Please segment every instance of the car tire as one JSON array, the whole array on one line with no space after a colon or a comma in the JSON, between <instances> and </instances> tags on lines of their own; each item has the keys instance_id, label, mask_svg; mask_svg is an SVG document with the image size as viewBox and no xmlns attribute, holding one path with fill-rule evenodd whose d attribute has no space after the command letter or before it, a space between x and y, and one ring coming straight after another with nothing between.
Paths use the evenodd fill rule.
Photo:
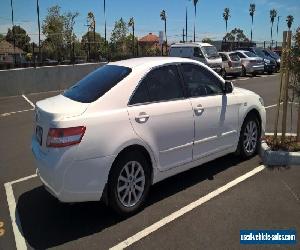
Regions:
<instances>
[{"instance_id":1,"label":"car tire","mask_svg":"<svg viewBox=\"0 0 300 250\"><path fill-rule=\"evenodd\" d=\"M247 69L243 66L242 65L242 69L241 76L244 77L245 77L247 73L246 70Z\"/></svg>"},{"instance_id":2,"label":"car tire","mask_svg":"<svg viewBox=\"0 0 300 250\"><path fill-rule=\"evenodd\" d=\"M259 120L255 114L251 114L247 115L241 128L241 130L238 145L236 152L242 159L247 159L257 154L259 147L261 132L261 126Z\"/></svg>"},{"instance_id":3,"label":"car tire","mask_svg":"<svg viewBox=\"0 0 300 250\"><path fill-rule=\"evenodd\" d=\"M151 167L149 162L141 152L135 151L131 151L123 154L118 157L114 163L111 170L108 181L108 203L111 208L121 216L128 216L138 211L143 205L149 191L151 183Z\"/></svg>"},{"instance_id":4,"label":"car tire","mask_svg":"<svg viewBox=\"0 0 300 250\"><path fill-rule=\"evenodd\" d=\"M222 69L220 73L221 76L224 80L226 77L226 73L225 69Z\"/></svg>"}]
</instances>

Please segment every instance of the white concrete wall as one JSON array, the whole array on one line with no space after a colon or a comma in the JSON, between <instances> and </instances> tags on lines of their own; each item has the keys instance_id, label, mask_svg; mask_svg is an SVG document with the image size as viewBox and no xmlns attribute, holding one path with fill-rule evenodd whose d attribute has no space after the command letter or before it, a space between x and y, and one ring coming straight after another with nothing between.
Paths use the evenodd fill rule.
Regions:
<instances>
[{"instance_id":1,"label":"white concrete wall","mask_svg":"<svg viewBox=\"0 0 300 250\"><path fill-rule=\"evenodd\" d=\"M33 68L27 68L7 70L0 70L0 97L7 96L11 96L24 94L31 93L44 92L54 90L58 90L65 89L74 84L79 80L92 71L106 63L87 63L89 64L67 65L53 66L49 66Z\"/></svg>"}]
</instances>

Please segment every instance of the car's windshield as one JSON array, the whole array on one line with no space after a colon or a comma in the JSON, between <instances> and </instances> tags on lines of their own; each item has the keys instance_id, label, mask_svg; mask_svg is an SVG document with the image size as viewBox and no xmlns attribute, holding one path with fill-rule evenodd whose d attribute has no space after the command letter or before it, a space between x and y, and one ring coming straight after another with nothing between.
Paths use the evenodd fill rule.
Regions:
<instances>
[{"instance_id":1,"label":"car's windshield","mask_svg":"<svg viewBox=\"0 0 300 250\"><path fill-rule=\"evenodd\" d=\"M121 66L113 65L105 65L96 70L88 75L63 93L64 96L76 101L84 103L89 103L95 101L103 95L123 79L131 72L131 68Z\"/></svg>"},{"instance_id":2,"label":"car's windshield","mask_svg":"<svg viewBox=\"0 0 300 250\"><path fill-rule=\"evenodd\" d=\"M281 57L276 53L268 49L265 50L265 51L274 58L278 59L279 58Z\"/></svg>"},{"instance_id":3,"label":"car's windshield","mask_svg":"<svg viewBox=\"0 0 300 250\"><path fill-rule=\"evenodd\" d=\"M260 56L261 57L265 57L265 55L261 49L255 48L254 50L256 55Z\"/></svg>"},{"instance_id":4,"label":"car's windshield","mask_svg":"<svg viewBox=\"0 0 300 250\"><path fill-rule=\"evenodd\" d=\"M257 55L251 52L244 52L244 54L248 57L257 57Z\"/></svg>"},{"instance_id":5,"label":"car's windshield","mask_svg":"<svg viewBox=\"0 0 300 250\"><path fill-rule=\"evenodd\" d=\"M217 58L219 57L216 47L212 46L205 46L201 47L202 50L204 55L209 58Z\"/></svg>"}]
</instances>

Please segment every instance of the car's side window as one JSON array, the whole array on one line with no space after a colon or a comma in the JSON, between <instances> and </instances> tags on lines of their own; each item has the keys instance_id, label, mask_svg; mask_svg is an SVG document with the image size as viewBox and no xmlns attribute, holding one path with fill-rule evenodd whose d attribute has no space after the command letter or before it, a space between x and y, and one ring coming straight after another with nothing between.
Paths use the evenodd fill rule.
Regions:
<instances>
[{"instance_id":1,"label":"car's side window","mask_svg":"<svg viewBox=\"0 0 300 250\"><path fill-rule=\"evenodd\" d=\"M129 104L131 105L138 104L146 103L150 101L149 96L147 85L146 81L144 79L139 85L131 99Z\"/></svg>"},{"instance_id":2,"label":"car's side window","mask_svg":"<svg viewBox=\"0 0 300 250\"><path fill-rule=\"evenodd\" d=\"M165 66L151 70L147 75L141 82L130 101L130 105L149 102L167 101L172 100L179 99L184 97L183 89L177 68L174 64L169 66Z\"/></svg>"},{"instance_id":3,"label":"car's side window","mask_svg":"<svg viewBox=\"0 0 300 250\"><path fill-rule=\"evenodd\" d=\"M241 53L239 52L237 53L240 58L247 58Z\"/></svg>"},{"instance_id":4,"label":"car's side window","mask_svg":"<svg viewBox=\"0 0 300 250\"><path fill-rule=\"evenodd\" d=\"M228 60L226 56L227 55L221 54L221 57L223 62Z\"/></svg>"},{"instance_id":5,"label":"car's side window","mask_svg":"<svg viewBox=\"0 0 300 250\"><path fill-rule=\"evenodd\" d=\"M191 64L185 63L181 65L184 81L186 85L187 89L188 96L191 97L205 96L212 95L223 94L223 89L222 84L219 79L206 69L203 67L193 64Z\"/></svg>"}]
</instances>

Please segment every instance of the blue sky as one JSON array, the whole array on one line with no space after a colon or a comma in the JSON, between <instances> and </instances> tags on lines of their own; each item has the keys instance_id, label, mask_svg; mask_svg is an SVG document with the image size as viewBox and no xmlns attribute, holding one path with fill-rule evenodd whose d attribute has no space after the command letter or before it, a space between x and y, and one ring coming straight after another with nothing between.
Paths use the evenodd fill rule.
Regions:
<instances>
[{"instance_id":1,"label":"blue sky","mask_svg":"<svg viewBox=\"0 0 300 250\"><path fill-rule=\"evenodd\" d=\"M214 39L220 39L225 34L225 25L222 14L225 7L230 8L231 16L228 25L228 30L238 27L244 30L247 36L250 37L250 29L251 21L248 10L250 2L256 3L256 10L254 20L254 32L253 39L257 41L270 40L270 25L269 10L273 8L277 9L278 13L281 17L279 28L279 33L286 29L286 16L291 13L294 17L293 31L300 25L300 0L209 0L199 0L197 7L196 30L197 41L207 37ZM149 1L131 0L106 0L107 12L107 27L109 36L115 21L121 17L127 20L132 16L135 18L137 36L141 37L150 32L157 33L164 28L159 16L160 10L165 9L167 13L168 30L167 31L169 41L177 41L181 39L182 35L182 29L185 28L185 8L188 7L188 37L192 40L194 17L194 10L192 1L184 0L153 0ZM79 16L76 21L75 28L76 35L80 38L86 31L86 16L89 11L94 12L96 19L96 31L104 36L104 25L103 0L40 0L40 10L41 20L46 16L48 7L58 4L61 8L62 12L73 11L79 12ZM15 24L20 25L25 28L33 40L37 42L37 33L36 0L13 0ZM11 17L10 0L1 0L0 5L0 33L7 33L7 28L11 26ZM276 31L277 19L274 25L275 34L274 39L280 41L281 39L276 37Z\"/></svg>"}]
</instances>

